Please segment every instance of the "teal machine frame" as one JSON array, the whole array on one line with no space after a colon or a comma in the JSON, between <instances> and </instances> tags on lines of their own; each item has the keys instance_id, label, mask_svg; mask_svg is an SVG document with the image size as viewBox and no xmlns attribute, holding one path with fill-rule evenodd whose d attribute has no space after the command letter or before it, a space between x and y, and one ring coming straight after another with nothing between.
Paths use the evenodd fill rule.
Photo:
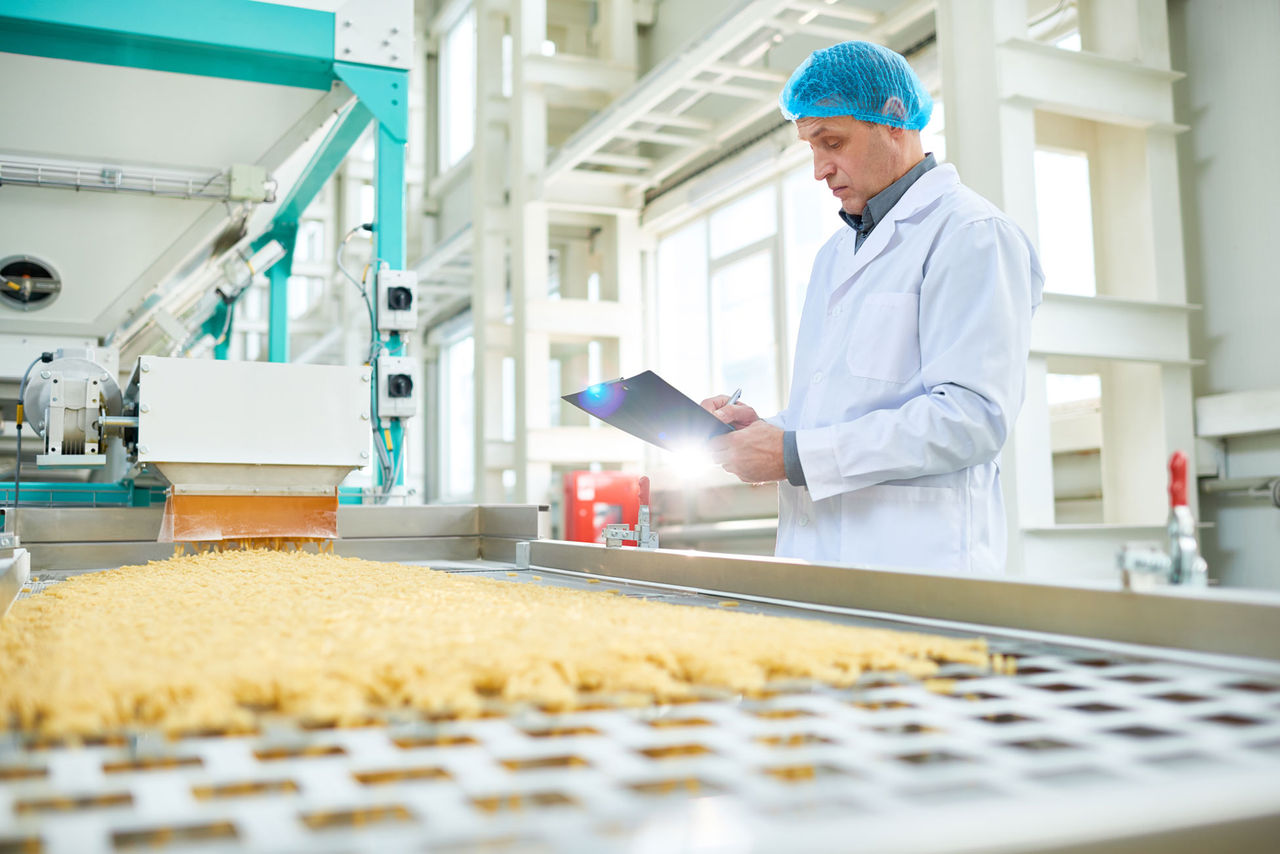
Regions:
<instances>
[{"instance_id":1,"label":"teal machine frame","mask_svg":"<svg viewBox=\"0 0 1280 854\"><path fill-rule=\"evenodd\" d=\"M269 270L269 315L268 358L275 363L288 361L288 283L300 217L371 122L376 122L374 253L393 270L405 269L405 148L408 119L408 73L404 69L339 61L334 57L335 13L247 0L199 0L177 3L166 0L114 0L110 4L77 0L0 0L0 52L324 90L341 80L357 98L336 122L277 212L268 230L254 242L254 250L275 239L285 248L285 256ZM26 483L23 489L52 503L148 504L155 491L131 484L46 484ZM393 418L386 435L398 485L403 483L403 469L398 464L402 451L403 423ZM203 327L217 333L225 328L232 308L221 303ZM396 332L385 345L391 355L401 354L405 344ZM359 490L341 489L342 503L359 503ZM12 501L12 486L0 485L0 501ZM214 351L217 358L226 358L226 342Z\"/></svg>"}]
</instances>

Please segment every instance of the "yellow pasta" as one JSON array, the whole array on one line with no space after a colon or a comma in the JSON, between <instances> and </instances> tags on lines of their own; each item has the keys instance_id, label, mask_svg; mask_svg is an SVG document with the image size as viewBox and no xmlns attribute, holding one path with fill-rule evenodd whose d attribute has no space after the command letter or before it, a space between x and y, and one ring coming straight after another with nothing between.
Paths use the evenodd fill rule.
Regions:
<instances>
[{"instance_id":1,"label":"yellow pasta","mask_svg":"<svg viewBox=\"0 0 1280 854\"><path fill-rule=\"evenodd\" d=\"M936 674L938 660L989 666L986 643L670 604L544 585L521 584L324 554L260 550L207 552L75 577L17 603L0 626L0 727L56 736L83 735L129 727L157 728L172 732L253 729L260 714L277 713L316 723L358 723L387 710L410 709L426 714L473 716L493 700L569 710L604 692L636 703L680 700L707 688L750 693L779 678L808 678L849 686L866 670L894 670L924 677Z\"/></svg>"}]
</instances>

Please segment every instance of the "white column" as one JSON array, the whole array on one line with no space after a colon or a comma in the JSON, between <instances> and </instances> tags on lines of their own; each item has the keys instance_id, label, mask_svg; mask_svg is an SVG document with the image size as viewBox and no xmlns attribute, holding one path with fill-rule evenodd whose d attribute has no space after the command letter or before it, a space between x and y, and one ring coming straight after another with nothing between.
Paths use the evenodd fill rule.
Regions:
<instances>
[{"instance_id":1,"label":"white column","mask_svg":"<svg viewBox=\"0 0 1280 854\"><path fill-rule=\"evenodd\" d=\"M963 4L939 3L937 11L937 27L946 117L947 154L965 183L1000 207L1035 240L1037 225L1034 172L1035 112L1030 106L1004 100L997 46L1007 39L1026 36L1026 0L975 0ZM1002 478L1008 530L1008 573L1025 574L1021 529L1054 525L1052 458L1045 381L1048 366L1043 358L1032 358L1027 365L1026 397L1015 429L1002 454Z\"/></svg>"},{"instance_id":2,"label":"white column","mask_svg":"<svg viewBox=\"0 0 1280 854\"><path fill-rule=\"evenodd\" d=\"M494 502L502 499L501 471L491 467L491 446L502 437L502 362L510 335L505 323L507 212L504 207L507 137L496 108L502 93L502 41L506 17L493 0L475 0L477 33L476 122L472 163L472 316L475 348L474 387L475 422L473 426L475 498L478 502Z\"/></svg>"},{"instance_id":3,"label":"white column","mask_svg":"<svg viewBox=\"0 0 1280 854\"><path fill-rule=\"evenodd\" d=\"M545 484L537 495L529 479L530 456L528 444L529 428L546 426L546 374L549 356L549 342L545 335L529 336L528 307L529 301L545 299L547 291L549 237L547 208L540 200L535 182L546 164L547 126L547 102L541 86L527 79L525 58L540 55L547 32L547 0L512 0L513 80L511 167L512 236L510 257L511 275L512 350L515 359L513 466L516 474L515 499L519 502L545 502Z\"/></svg>"}]
</instances>

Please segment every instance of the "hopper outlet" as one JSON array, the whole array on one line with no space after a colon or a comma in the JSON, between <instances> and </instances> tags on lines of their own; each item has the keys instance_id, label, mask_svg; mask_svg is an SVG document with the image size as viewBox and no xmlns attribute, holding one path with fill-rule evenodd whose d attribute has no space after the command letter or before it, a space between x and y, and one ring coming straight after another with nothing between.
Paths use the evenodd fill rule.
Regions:
<instances>
[{"instance_id":1,"label":"hopper outlet","mask_svg":"<svg viewBox=\"0 0 1280 854\"><path fill-rule=\"evenodd\" d=\"M195 542L234 539L327 539L336 536L337 487L352 470L368 463L370 436L370 370L366 368L198 360L144 356L137 361L126 396L138 419L135 459L162 475L171 484L160 541Z\"/></svg>"}]
</instances>

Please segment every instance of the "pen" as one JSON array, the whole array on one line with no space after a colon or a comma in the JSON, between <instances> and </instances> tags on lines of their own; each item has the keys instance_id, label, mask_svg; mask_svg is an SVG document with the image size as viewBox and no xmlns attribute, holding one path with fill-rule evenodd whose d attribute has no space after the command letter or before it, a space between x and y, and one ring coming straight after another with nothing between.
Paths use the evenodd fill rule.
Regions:
<instances>
[{"instance_id":1,"label":"pen","mask_svg":"<svg viewBox=\"0 0 1280 854\"><path fill-rule=\"evenodd\" d=\"M740 386L730 397L724 405L726 407L734 404L738 401L741 396L742 392L742 388Z\"/></svg>"}]
</instances>

